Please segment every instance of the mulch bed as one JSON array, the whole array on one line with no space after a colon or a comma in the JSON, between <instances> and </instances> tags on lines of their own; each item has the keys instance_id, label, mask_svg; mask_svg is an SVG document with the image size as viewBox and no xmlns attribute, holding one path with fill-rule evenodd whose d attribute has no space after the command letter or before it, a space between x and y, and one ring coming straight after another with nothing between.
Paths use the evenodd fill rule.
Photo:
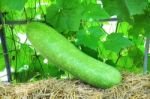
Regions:
<instances>
[{"instance_id":1,"label":"mulch bed","mask_svg":"<svg viewBox=\"0 0 150 99\"><path fill-rule=\"evenodd\" d=\"M0 83L0 99L150 99L150 74L144 75L129 73L123 73L122 76L123 76L123 80L121 84L108 89L105 89L95 88L78 80L59 80L50 78L47 80L43 80L34 82L17 84Z\"/></svg>"}]
</instances>

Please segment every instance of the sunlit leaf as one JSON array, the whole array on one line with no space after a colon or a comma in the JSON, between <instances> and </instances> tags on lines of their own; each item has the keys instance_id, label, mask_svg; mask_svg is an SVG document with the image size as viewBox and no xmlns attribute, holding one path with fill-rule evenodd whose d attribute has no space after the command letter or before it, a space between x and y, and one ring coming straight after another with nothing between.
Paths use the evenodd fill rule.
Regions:
<instances>
[{"instance_id":1,"label":"sunlit leaf","mask_svg":"<svg viewBox=\"0 0 150 99\"><path fill-rule=\"evenodd\" d=\"M16 10L22 10L23 9L25 4L27 1L28 0L0 0L0 11L7 12L7 11Z\"/></svg>"},{"instance_id":2,"label":"sunlit leaf","mask_svg":"<svg viewBox=\"0 0 150 99\"><path fill-rule=\"evenodd\" d=\"M90 3L91 4L83 3L84 11L83 10L82 20L89 21L97 21L101 19L108 18L109 18L109 16L106 12L101 6L100 4L96 4Z\"/></svg>"},{"instance_id":3,"label":"sunlit leaf","mask_svg":"<svg viewBox=\"0 0 150 99\"><path fill-rule=\"evenodd\" d=\"M119 53L120 50L124 48L126 48L134 44L129 40L128 39L128 38L122 36L122 34L118 33L113 33L109 35L108 34L106 41L104 43L104 47L108 50L115 51L113 52Z\"/></svg>"},{"instance_id":4,"label":"sunlit leaf","mask_svg":"<svg viewBox=\"0 0 150 99\"><path fill-rule=\"evenodd\" d=\"M146 0L141 0L143 1L139 0L102 0L103 5L105 10L111 15L114 16L112 15L117 15L118 17L127 21L129 20L131 15L142 14L144 13L144 10L147 6L148 5L148 1Z\"/></svg>"},{"instance_id":5,"label":"sunlit leaf","mask_svg":"<svg viewBox=\"0 0 150 99\"><path fill-rule=\"evenodd\" d=\"M80 30L77 34L77 44L86 46L92 49L97 50L98 46L99 46L100 38L101 36L105 34L105 32L101 29L98 27L90 27L92 28Z\"/></svg>"},{"instance_id":6,"label":"sunlit leaf","mask_svg":"<svg viewBox=\"0 0 150 99\"><path fill-rule=\"evenodd\" d=\"M50 5L47 10L47 13L46 18L47 22L60 32L76 31L80 30L79 29L81 16L81 10L82 12L81 6L79 0L57 0L57 3L55 4Z\"/></svg>"},{"instance_id":7,"label":"sunlit leaf","mask_svg":"<svg viewBox=\"0 0 150 99\"><path fill-rule=\"evenodd\" d=\"M144 12L144 11L148 5L148 4L147 0L141 0L143 1L139 0L125 0L126 5L130 13L130 15L143 14Z\"/></svg>"}]
</instances>

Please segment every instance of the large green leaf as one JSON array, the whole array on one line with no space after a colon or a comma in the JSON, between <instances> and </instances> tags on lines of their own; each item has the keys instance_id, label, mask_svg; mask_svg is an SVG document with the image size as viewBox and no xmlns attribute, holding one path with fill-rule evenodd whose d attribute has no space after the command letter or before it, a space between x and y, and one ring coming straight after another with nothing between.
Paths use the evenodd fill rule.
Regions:
<instances>
[{"instance_id":1,"label":"large green leaf","mask_svg":"<svg viewBox=\"0 0 150 99\"><path fill-rule=\"evenodd\" d=\"M112 16L117 15L118 17L126 20L129 19L130 15L126 5L124 1L125 0L102 0L103 6L106 11Z\"/></svg>"},{"instance_id":2,"label":"large green leaf","mask_svg":"<svg viewBox=\"0 0 150 99\"><path fill-rule=\"evenodd\" d=\"M131 18L130 17L131 15L142 14L144 13L144 9L147 7L148 3L148 1L146 0L141 0L143 1L139 0L102 0L103 5L105 10L111 15L116 15L120 18L127 20Z\"/></svg>"},{"instance_id":3,"label":"large green leaf","mask_svg":"<svg viewBox=\"0 0 150 99\"><path fill-rule=\"evenodd\" d=\"M148 14L150 12L145 13L147 14L136 15L134 17L134 23L132 25L134 26L129 30L130 34L130 35L137 36L139 36L141 34L145 36L150 37L150 24L147 23L150 23L150 16Z\"/></svg>"},{"instance_id":4,"label":"large green leaf","mask_svg":"<svg viewBox=\"0 0 150 99\"><path fill-rule=\"evenodd\" d=\"M80 45L85 45L83 46L88 47L94 50L98 50L97 49L99 45L100 39L101 36L105 34L105 32L101 29L98 27L91 27L87 29L84 29L80 30L77 34L77 44Z\"/></svg>"},{"instance_id":5,"label":"large green leaf","mask_svg":"<svg viewBox=\"0 0 150 99\"><path fill-rule=\"evenodd\" d=\"M148 1L146 0L125 0L126 5L130 13L130 15L143 14L144 12L144 8L145 10L148 5Z\"/></svg>"},{"instance_id":6,"label":"large green leaf","mask_svg":"<svg viewBox=\"0 0 150 99\"><path fill-rule=\"evenodd\" d=\"M5 12L12 10L22 10L23 9L25 4L27 1L28 0L0 0L0 11Z\"/></svg>"},{"instance_id":7,"label":"large green leaf","mask_svg":"<svg viewBox=\"0 0 150 99\"><path fill-rule=\"evenodd\" d=\"M47 22L60 32L76 31L78 31L80 24L81 14L82 8L81 10L81 5L79 1L80 0L57 0L57 3L53 4L48 7L47 12L46 18Z\"/></svg>"},{"instance_id":8,"label":"large green leaf","mask_svg":"<svg viewBox=\"0 0 150 99\"><path fill-rule=\"evenodd\" d=\"M83 4L84 10L82 14L82 20L89 21L87 20L92 21L98 21L100 19L109 18L109 16L106 12L101 6L100 4L90 3L89 4L85 2Z\"/></svg>"},{"instance_id":9,"label":"large green leaf","mask_svg":"<svg viewBox=\"0 0 150 99\"><path fill-rule=\"evenodd\" d=\"M104 47L108 50L115 51L113 52L119 53L120 50L124 48L126 48L134 44L128 39L129 38L123 37L124 36L120 33L113 33L109 35L108 34L106 41L104 43Z\"/></svg>"}]
</instances>

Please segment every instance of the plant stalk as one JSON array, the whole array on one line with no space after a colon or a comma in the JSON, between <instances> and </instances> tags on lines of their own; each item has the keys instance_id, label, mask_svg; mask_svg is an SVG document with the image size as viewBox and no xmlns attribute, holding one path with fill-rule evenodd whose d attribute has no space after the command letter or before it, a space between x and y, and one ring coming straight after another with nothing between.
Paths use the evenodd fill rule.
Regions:
<instances>
[{"instance_id":1,"label":"plant stalk","mask_svg":"<svg viewBox=\"0 0 150 99\"><path fill-rule=\"evenodd\" d=\"M11 70L10 65L8 52L7 45L6 41L5 34L4 24L3 17L2 13L0 13L0 36L3 50L4 57L6 66L7 73L8 81L9 83L11 80Z\"/></svg>"},{"instance_id":2,"label":"plant stalk","mask_svg":"<svg viewBox=\"0 0 150 99\"><path fill-rule=\"evenodd\" d=\"M150 42L150 38L146 38L145 50L144 63L144 74L147 74L148 61L148 57L149 49Z\"/></svg>"}]
</instances>

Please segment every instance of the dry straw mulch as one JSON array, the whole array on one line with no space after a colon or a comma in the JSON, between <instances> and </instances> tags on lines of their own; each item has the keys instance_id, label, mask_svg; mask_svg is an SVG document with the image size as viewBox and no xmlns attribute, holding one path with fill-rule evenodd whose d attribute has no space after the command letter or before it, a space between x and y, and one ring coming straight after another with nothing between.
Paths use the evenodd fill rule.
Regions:
<instances>
[{"instance_id":1,"label":"dry straw mulch","mask_svg":"<svg viewBox=\"0 0 150 99\"><path fill-rule=\"evenodd\" d=\"M123 80L121 84L108 89L100 89L92 87L78 80L61 80L51 79L39 81L33 83L17 84L18 85L2 83L0 85L0 99L150 99L150 75L140 75L128 73L123 73Z\"/></svg>"}]
</instances>

